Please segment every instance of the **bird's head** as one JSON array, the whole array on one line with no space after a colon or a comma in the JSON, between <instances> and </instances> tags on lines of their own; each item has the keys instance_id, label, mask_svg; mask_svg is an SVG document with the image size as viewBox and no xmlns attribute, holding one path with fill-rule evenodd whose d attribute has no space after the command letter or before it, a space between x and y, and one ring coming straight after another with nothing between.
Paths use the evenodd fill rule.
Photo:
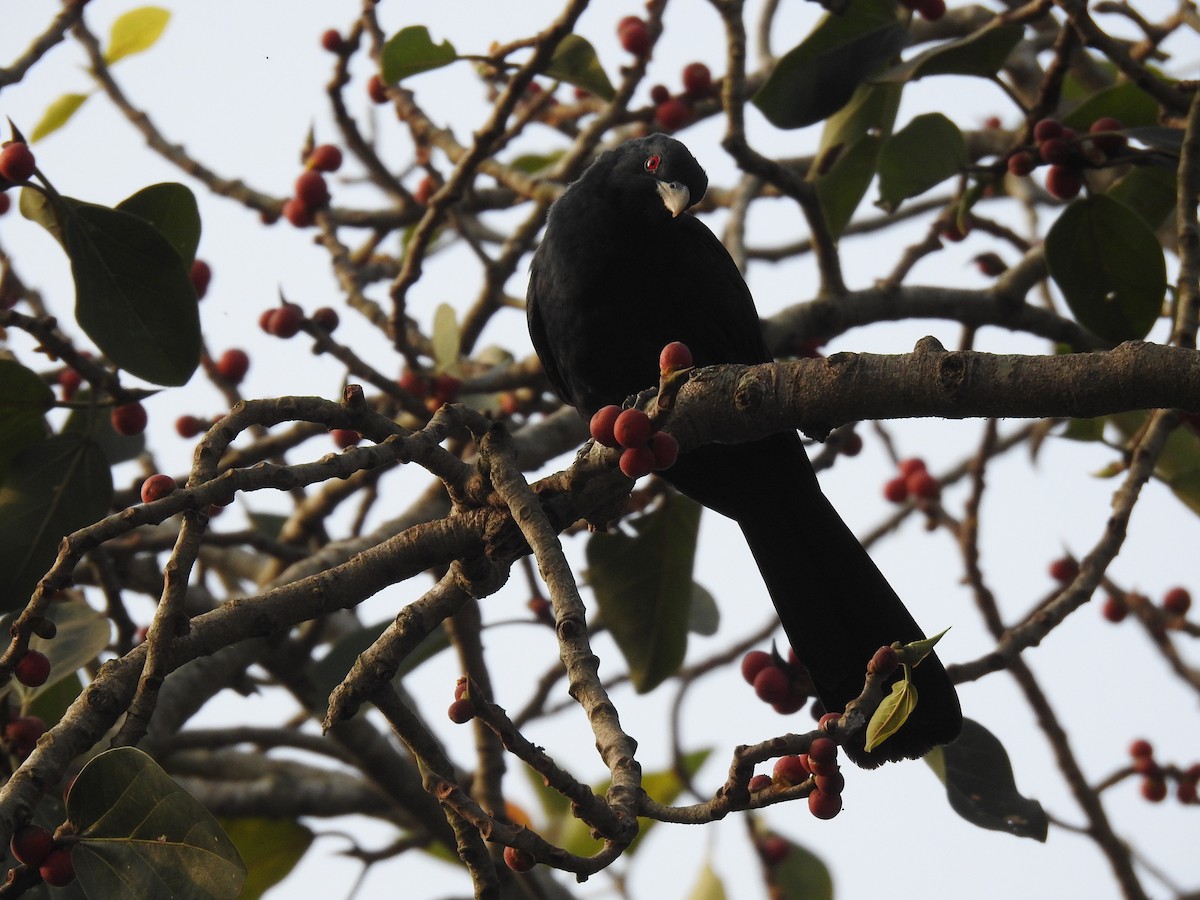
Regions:
<instances>
[{"instance_id":1,"label":"bird's head","mask_svg":"<svg viewBox=\"0 0 1200 900\"><path fill-rule=\"evenodd\" d=\"M664 134L657 133L645 137L628 141L603 155L593 168L603 171L606 176L608 190L619 197L622 205L637 205L643 212L660 214L663 209L672 217L676 217L701 200L707 190L708 180L703 169L682 143Z\"/></svg>"}]
</instances>

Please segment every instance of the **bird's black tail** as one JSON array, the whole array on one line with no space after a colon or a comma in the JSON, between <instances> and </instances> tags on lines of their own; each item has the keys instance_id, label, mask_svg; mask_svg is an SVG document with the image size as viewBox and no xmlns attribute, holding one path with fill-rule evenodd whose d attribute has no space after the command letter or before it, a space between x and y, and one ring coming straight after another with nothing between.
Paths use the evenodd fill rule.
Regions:
<instances>
[{"instance_id":1,"label":"bird's black tail","mask_svg":"<svg viewBox=\"0 0 1200 900\"><path fill-rule=\"evenodd\" d=\"M798 658L808 669L822 703L829 711L839 711L862 691L867 664L878 648L896 641L909 643L925 636L878 568L823 494L795 433L740 445L709 445L688 453L665 475L685 493L738 521L756 561L786 633ZM873 767L891 760L919 757L934 746L954 740L961 727L961 711L955 690L936 654L931 654L912 672L919 702L904 726L869 754L861 741L844 749L860 766Z\"/></svg>"}]
</instances>

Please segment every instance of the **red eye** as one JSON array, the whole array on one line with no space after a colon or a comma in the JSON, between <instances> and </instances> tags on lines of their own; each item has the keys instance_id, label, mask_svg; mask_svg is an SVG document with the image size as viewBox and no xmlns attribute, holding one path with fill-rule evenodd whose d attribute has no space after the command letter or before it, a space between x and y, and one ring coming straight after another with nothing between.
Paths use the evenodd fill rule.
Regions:
<instances>
[{"instance_id":1,"label":"red eye","mask_svg":"<svg viewBox=\"0 0 1200 900\"><path fill-rule=\"evenodd\" d=\"M656 154L647 158L644 164L644 167L647 172L653 173L658 169L661 163L661 157Z\"/></svg>"}]
</instances>

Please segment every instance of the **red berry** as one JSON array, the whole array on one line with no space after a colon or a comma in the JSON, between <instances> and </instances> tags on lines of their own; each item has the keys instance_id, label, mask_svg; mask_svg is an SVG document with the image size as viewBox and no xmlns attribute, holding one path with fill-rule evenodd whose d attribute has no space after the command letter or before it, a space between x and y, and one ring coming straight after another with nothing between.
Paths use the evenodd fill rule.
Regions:
<instances>
[{"instance_id":1,"label":"red berry","mask_svg":"<svg viewBox=\"0 0 1200 900\"><path fill-rule=\"evenodd\" d=\"M433 393L435 398L443 403L452 403L458 398L462 383L459 378L447 374L437 375L433 382Z\"/></svg>"},{"instance_id":2,"label":"red berry","mask_svg":"<svg viewBox=\"0 0 1200 900\"><path fill-rule=\"evenodd\" d=\"M1070 557L1065 557L1054 560L1050 565L1049 570L1050 576L1055 580L1063 584L1067 584L1074 580L1079 571L1079 566L1077 561Z\"/></svg>"},{"instance_id":3,"label":"red berry","mask_svg":"<svg viewBox=\"0 0 1200 900\"><path fill-rule=\"evenodd\" d=\"M908 489L906 479L902 477L898 477L892 479L885 483L884 490L884 496L889 502L896 503L902 503L908 498Z\"/></svg>"},{"instance_id":4,"label":"red berry","mask_svg":"<svg viewBox=\"0 0 1200 900\"><path fill-rule=\"evenodd\" d=\"M997 116L990 116L984 120L984 128L991 130L996 130L1002 127L1001 119Z\"/></svg>"},{"instance_id":5,"label":"red berry","mask_svg":"<svg viewBox=\"0 0 1200 900\"><path fill-rule=\"evenodd\" d=\"M448 710L448 715L452 722L459 724L464 724L474 718L475 714L475 708L472 700L466 697L463 697L454 701L450 706Z\"/></svg>"},{"instance_id":6,"label":"red berry","mask_svg":"<svg viewBox=\"0 0 1200 900\"><path fill-rule=\"evenodd\" d=\"M416 202L426 206L438 188L437 182L431 176L425 175L418 184L413 193L413 197Z\"/></svg>"},{"instance_id":7,"label":"red berry","mask_svg":"<svg viewBox=\"0 0 1200 900\"><path fill-rule=\"evenodd\" d=\"M134 436L142 433L147 425L148 417L145 409L139 401L116 406L111 413L111 423L114 431L123 436Z\"/></svg>"},{"instance_id":8,"label":"red berry","mask_svg":"<svg viewBox=\"0 0 1200 900\"><path fill-rule=\"evenodd\" d=\"M295 198L312 210L327 205L330 199L328 187L324 177L321 172L310 169L301 173L295 183Z\"/></svg>"},{"instance_id":9,"label":"red berry","mask_svg":"<svg viewBox=\"0 0 1200 900\"><path fill-rule=\"evenodd\" d=\"M339 31L335 29L327 29L321 36L320 42L323 49L331 53L338 53L342 50L343 42L342 37Z\"/></svg>"},{"instance_id":10,"label":"red berry","mask_svg":"<svg viewBox=\"0 0 1200 900\"><path fill-rule=\"evenodd\" d=\"M1190 594L1187 589L1180 587L1175 587L1168 591L1163 600L1163 608L1168 613L1177 616L1182 616L1186 614L1190 608L1191 602Z\"/></svg>"},{"instance_id":11,"label":"red berry","mask_svg":"<svg viewBox=\"0 0 1200 900\"><path fill-rule=\"evenodd\" d=\"M1146 800L1153 803L1161 802L1167 795L1167 785L1165 779L1158 777L1148 777L1142 780L1141 789L1141 793Z\"/></svg>"},{"instance_id":12,"label":"red berry","mask_svg":"<svg viewBox=\"0 0 1200 900\"><path fill-rule=\"evenodd\" d=\"M774 766L772 776L774 781L789 785L799 784L807 779L811 773L808 767L807 761L796 755L790 755L779 758Z\"/></svg>"},{"instance_id":13,"label":"red berry","mask_svg":"<svg viewBox=\"0 0 1200 900\"><path fill-rule=\"evenodd\" d=\"M76 880L70 850L64 847L60 847L52 850L39 867L39 872L44 882L54 887L64 887Z\"/></svg>"},{"instance_id":14,"label":"red berry","mask_svg":"<svg viewBox=\"0 0 1200 900\"><path fill-rule=\"evenodd\" d=\"M671 98L655 107L655 118L657 123L664 131L671 132L681 129L691 121L692 115L692 109L686 101L678 98Z\"/></svg>"},{"instance_id":15,"label":"red berry","mask_svg":"<svg viewBox=\"0 0 1200 900\"><path fill-rule=\"evenodd\" d=\"M10 849L14 857L22 864L32 866L38 866L42 863L53 848L54 842L53 834L44 827L33 824L28 824L15 831L10 841Z\"/></svg>"},{"instance_id":16,"label":"red berry","mask_svg":"<svg viewBox=\"0 0 1200 900\"><path fill-rule=\"evenodd\" d=\"M248 355L242 349L232 348L224 352L215 364L215 370L220 378L234 385L241 383L248 371L250 363Z\"/></svg>"},{"instance_id":17,"label":"red berry","mask_svg":"<svg viewBox=\"0 0 1200 900\"><path fill-rule=\"evenodd\" d=\"M8 212L11 206L11 200L8 194L0 191L0 216L1 216Z\"/></svg>"},{"instance_id":18,"label":"red berry","mask_svg":"<svg viewBox=\"0 0 1200 900\"><path fill-rule=\"evenodd\" d=\"M1133 759L1149 758L1153 758L1153 749L1152 745L1148 740L1139 738L1133 741L1129 748L1129 754Z\"/></svg>"},{"instance_id":19,"label":"red berry","mask_svg":"<svg viewBox=\"0 0 1200 900\"><path fill-rule=\"evenodd\" d=\"M617 417L613 426L613 434L620 446L627 448L640 448L645 447L650 438L653 428L651 421L644 411L636 409L628 409L622 411Z\"/></svg>"},{"instance_id":20,"label":"red berry","mask_svg":"<svg viewBox=\"0 0 1200 900\"><path fill-rule=\"evenodd\" d=\"M770 666L760 671L756 676L753 683L754 690L757 696L765 702L771 704L783 702L790 696L790 682L786 673L781 669L775 666Z\"/></svg>"},{"instance_id":21,"label":"red berry","mask_svg":"<svg viewBox=\"0 0 1200 900\"><path fill-rule=\"evenodd\" d=\"M836 771L830 774L820 774L815 776L815 782L817 790L830 794L840 795L843 791L845 782L844 777L840 771Z\"/></svg>"},{"instance_id":22,"label":"red berry","mask_svg":"<svg viewBox=\"0 0 1200 900\"><path fill-rule=\"evenodd\" d=\"M654 470L654 453L647 445L642 447L628 448L623 451L619 460L619 468L628 478L635 479L650 473Z\"/></svg>"},{"instance_id":23,"label":"red berry","mask_svg":"<svg viewBox=\"0 0 1200 900\"><path fill-rule=\"evenodd\" d=\"M826 820L834 818L842 810L842 796L838 793L830 793L820 790L815 790L808 797L808 803L811 815L819 819Z\"/></svg>"},{"instance_id":24,"label":"red berry","mask_svg":"<svg viewBox=\"0 0 1200 900\"><path fill-rule=\"evenodd\" d=\"M189 276L195 291L197 295L197 299L203 299L207 292L212 275L212 271L210 265L202 259L195 259L190 268Z\"/></svg>"},{"instance_id":25,"label":"red berry","mask_svg":"<svg viewBox=\"0 0 1200 900\"><path fill-rule=\"evenodd\" d=\"M285 202L282 209L283 216L296 228L304 228L312 225L315 221L312 209L298 199L294 197Z\"/></svg>"},{"instance_id":26,"label":"red berry","mask_svg":"<svg viewBox=\"0 0 1200 900\"><path fill-rule=\"evenodd\" d=\"M306 165L311 169L321 172L331 173L337 171L343 163L342 151L336 146L331 144L323 144L315 147L307 158Z\"/></svg>"},{"instance_id":27,"label":"red berry","mask_svg":"<svg viewBox=\"0 0 1200 900\"><path fill-rule=\"evenodd\" d=\"M767 865L778 865L790 854L791 846L785 839L776 835L771 835L762 840L758 847L760 855Z\"/></svg>"},{"instance_id":28,"label":"red berry","mask_svg":"<svg viewBox=\"0 0 1200 900\"><path fill-rule=\"evenodd\" d=\"M772 777L765 774L757 774L752 777L748 783L748 790L753 793L765 790L771 787L773 783Z\"/></svg>"},{"instance_id":29,"label":"red berry","mask_svg":"<svg viewBox=\"0 0 1200 900\"><path fill-rule=\"evenodd\" d=\"M529 852L510 846L506 846L503 853L503 857L506 864L512 871L521 873L530 871L537 865L536 860Z\"/></svg>"},{"instance_id":30,"label":"red berry","mask_svg":"<svg viewBox=\"0 0 1200 900\"><path fill-rule=\"evenodd\" d=\"M1032 154L1026 151L1018 151L1009 157L1007 163L1007 168L1010 174L1021 177L1029 175L1037 165Z\"/></svg>"},{"instance_id":31,"label":"red berry","mask_svg":"<svg viewBox=\"0 0 1200 900\"><path fill-rule=\"evenodd\" d=\"M1040 144L1039 149L1039 156L1043 162L1060 165L1068 165L1074 160L1074 148L1062 138L1052 138Z\"/></svg>"},{"instance_id":32,"label":"red berry","mask_svg":"<svg viewBox=\"0 0 1200 900\"><path fill-rule=\"evenodd\" d=\"M1045 118L1036 123L1033 133L1034 141L1040 144L1045 141L1061 137L1063 133L1063 128L1061 124L1058 120L1051 118Z\"/></svg>"},{"instance_id":33,"label":"red berry","mask_svg":"<svg viewBox=\"0 0 1200 900\"><path fill-rule=\"evenodd\" d=\"M196 417L191 415L185 415L176 419L175 428L180 437L187 439L192 438L207 430L207 423Z\"/></svg>"},{"instance_id":34,"label":"red berry","mask_svg":"<svg viewBox=\"0 0 1200 900\"><path fill-rule=\"evenodd\" d=\"M1128 608L1120 598L1111 595L1106 598L1102 612L1104 617L1110 622L1116 624L1124 620L1128 612Z\"/></svg>"},{"instance_id":35,"label":"red berry","mask_svg":"<svg viewBox=\"0 0 1200 900\"><path fill-rule=\"evenodd\" d=\"M1007 269L1007 265L999 255L993 252L988 252L975 256L974 261L980 273L988 277L997 277L1004 273Z\"/></svg>"},{"instance_id":36,"label":"red berry","mask_svg":"<svg viewBox=\"0 0 1200 900\"><path fill-rule=\"evenodd\" d=\"M356 445L361 441L362 437L357 431L346 429L333 429L330 433L335 445L341 449L345 449Z\"/></svg>"},{"instance_id":37,"label":"red berry","mask_svg":"<svg viewBox=\"0 0 1200 900\"><path fill-rule=\"evenodd\" d=\"M650 98L653 105L657 106L667 101L671 95L669 90L665 85L657 84L650 89Z\"/></svg>"},{"instance_id":38,"label":"red berry","mask_svg":"<svg viewBox=\"0 0 1200 900\"><path fill-rule=\"evenodd\" d=\"M546 597L536 596L527 601L527 606L537 619L549 623L553 623L553 611L551 602Z\"/></svg>"},{"instance_id":39,"label":"red berry","mask_svg":"<svg viewBox=\"0 0 1200 900\"><path fill-rule=\"evenodd\" d=\"M335 309L328 307L320 307L312 313L311 320L318 325L328 333L333 333L337 328L340 323L340 317Z\"/></svg>"},{"instance_id":40,"label":"red berry","mask_svg":"<svg viewBox=\"0 0 1200 900\"><path fill-rule=\"evenodd\" d=\"M921 0L920 4L917 9L918 13L928 21L937 21L945 15L946 11L946 5L945 0Z\"/></svg>"},{"instance_id":41,"label":"red berry","mask_svg":"<svg viewBox=\"0 0 1200 900\"><path fill-rule=\"evenodd\" d=\"M830 765L836 763L837 753L837 744L829 738L819 737L811 742L808 753L810 764Z\"/></svg>"},{"instance_id":42,"label":"red berry","mask_svg":"<svg viewBox=\"0 0 1200 900\"><path fill-rule=\"evenodd\" d=\"M1132 768L1138 774L1152 778L1162 778L1162 769L1152 756L1133 757Z\"/></svg>"},{"instance_id":43,"label":"red berry","mask_svg":"<svg viewBox=\"0 0 1200 900\"><path fill-rule=\"evenodd\" d=\"M28 687L39 687L47 682L51 669L51 663L46 655L37 650L28 649L17 663L14 669L14 675L20 683Z\"/></svg>"},{"instance_id":44,"label":"red berry","mask_svg":"<svg viewBox=\"0 0 1200 900\"><path fill-rule=\"evenodd\" d=\"M147 478L142 484L140 495L143 503L150 503L169 495L177 489L177 483L172 476L162 473L158 473Z\"/></svg>"},{"instance_id":45,"label":"red berry","mask_svg":"<svg viewBox=\"0 0 1200 900\"><path fill-rule=\"evenodd\" d=\"M849 457L856 457L862 450L864 445L861 436L856 432L851 432L846 437L839 451L843 455Z\"/></svg>"},{"instance_id":46,"label":"red berry","mask_svg":"<svg viewBox=\"0 0 1200 900\"><path fill-rule=\"evenodd\" d=\"M877 676L886 677L892 674L899 665L899 655L896 649L890 646L883 646L876 651L868 665L868 672Z\"/></svg>"},{"instance_id":47,"label":"red berry","mask_svg":"<svg viewBox=\"0 0 1200 900\"><path fill-rule=\"evenodd\" d=\"M922 499L933 499L940 493L940 486L937 480L927 472L918 472L906 480L906 487L913 496Z\"/></svg>"},{"instance_id":48,"label":"red berry","mask_svg":"<svg viewBox=\"0 0 1200 900\"><path fill-rule=\"evenodd\" d=\"M684 67L682 74L682 83L686 94L693 98L700 98L708 95L711 91L713 83L711 73L707 65L702 62L693 62Z\"/></svg>"},{"instance_id":49,"label":"red berry","mask_svg":"<svg viewBox=\"0 0 1200 900\"><path fill-rule=\"evenodd\" d=\"M614 434L614 425L622 410L618 405L608 405L595 412L590 421L590 433L592 438L601 445L614 448L620 446Z\"/></svg>"},{"instance_id":50,"label":"red berry","mask_svg":"<svg viewBox=\"0 0 1200 900\"><path fill-rule=\"evenodd\" d=\"M791 715L799 711L808 702L808 695L791 691L784 700L771 704L774 711L782 715Z\"/></svg>"},{"instance_id":51,"label":"red berry","mask_svg":"<svg viewBox=\"0 0 1200 900\"><path fill-rule=\"evenodd\" d=\"M271 335L284 339L288 339L296 335L300 330L303 316L298 307L287 304L273 309L266 319L266 331Z\"/></svg>"},{"instance_id":52,"label":"red berry","mask_svg":"<svg viewBox=\"0 0 1200 900\"><path fill-rule=\"evenodd\" d=\"M26 757L34 748L38 740L47 730L44 721L36 716L23 716L10 721L5 726L4 734L14 754L22 758Z\"/></svg>"},{"instance_id":53,"label":"red berry","mask_svg":"<svg viewBox=\"0 0 1200 900\"><path fill-rule=\"evenodd\" d=\"M665 374L692 367L693 359L690 349L681 342L675 341L666 345L660 353L660 373Z\"/></svg>"},{"instance_id":54,"label":"red berry","mask_svg":"<svg viewBox=\"0 0 1200 900\"><path fill-rule=\"evenodd\" d=\"M387 87L379 74L373 74L368 81L367 88L368 95L372 102L376 104L383 104L388 102Z\"/></svg>"},{"instance_id":55,"label":"red berry","mask_svg":"<svg viewBox=\"0 0 1200 900\"><path fill-rule=\"evenodd\" d=\"M1182 780L1177 783L1176 795L1179 802L1185 804L1195 804L1200 801L1200 790L1196 781L1190 780Z\"/></svg>"},{"instance_id":56,"label":"red berry","mask_svg":"<svg viewBox=\"0 0 1200 900\"><path fill-rule=\"evenodd\" d=\"M926 463L920 458L909 458L898 462L898 471L902 477L907 478L918 472L922 472L927 471Z\"/></svg>"},{"instance_id":57,"label":"red berry","mask_svg":"<svg viewBox=\"0 0 1200 900\"><path fill-rule=\"evenodd\" d=\"M1082 177L1079 171L1071 167L1057 165L1053 165L1048 170L1045 183L1046 189L1051 195L1060 200L1068 200L1074 198L1080 191L1082 187Z\"/></svg>"},{"instance_id":58,"label":"red berry","mask_svg":"<svg viewBox=\"0 0 1200 900\"><path fill-rule=\"evenodd\" d=\"M969 232L969 226L965 222L962 228L955 222L943 227L940 233L942 238L955 243L963 241Z\"/></svg>"},{"instance_id":59,"label":"red berry","mask_svg":"<svg viewBox=\"0 0 1200 900\"><path fill-rule=\"evenodd\" d=\"M649 446L654 458L653 471L661 471L669 468L675 464L679 454L679 446L677 440L670 434L664 431L658 431L651 436Z\"/></svg>"},{"instance_id":60,"label":"red berry","mask_svg":"<svg viewBox=\"0 0 1200 900\"><path fill-rule=\"evenodd\" d=\"M57 379L58 383L62 389L64 400L70 400L82 385L83 379L81 374L76 370L72 368L65 368L59 374Z\"/></svg>"},{"instance_id":61,"label":"red berry","mask_svg":"<svg viewBox=\"0 0 1200 900\"><path fill-rule=\"evenodd\" d=\"M34 156L25 142L14 141L0 149L0 176L13 183L21 183L26 181L33 175L36 165Z\"/></svg>"},{"instance_id":62,"label":"red berry","mask_svg":"<svg viewBox=\"0 0 1200 900\"><path fill-rule=\"evenodd\" d=\"M1125 135L1117 133L1123 131L1125 125L1119 120L1112 117L1103 117L1093 122L1089 129L1090 138L1093 145L1107 156L1113 156L1122 152L1127 146Z\"/></svg>"},{"instance_id":63,"label":"red berry","mask_svg":"<svg viewBox=\"0 0 1200 900\"><path fill-rule=\"evenodd\" d=\"M744 680L749 684L753 684L757 675L766 668L774 665L774 660L770 654L760 650L754 650L746 653L741 662L741 673Z\"/></svg>"},{"instance_id":64,"label":"red berry","mask_svg":"<svg viewBox=\"0 0 1200 900\"><path fill-rule=\"evenodd\" d=\"M618 36L620 44L626 51L639 58L647 56L650 46L650 41L647 27L645 22L639 18L630 16L622 19L618 26Z\"/></svg>"},{"instance_id":65,"label":"red berry","mask_svg":"<svg viewBox=\"0 0 1200 900\"><path fill-rule=\"evenodd\" d=\"M405 369L401 376L397 381L399 387L418 399L424 398L428 394L430 386L429 381L424 377L418 373L410 369Z\"/></svg>"},{"instance_id":66,"label":"red berry","mask_svg":"<svg viewBox=\"0 0 1200 900\"><path fill-rule=\"evenodd\" d=\"M842 714L835 712L825 712L818 719L818 729L827 732L830 730L826 727L832 723L836 723L842 718Z\"/></svg>"}]
</instances>

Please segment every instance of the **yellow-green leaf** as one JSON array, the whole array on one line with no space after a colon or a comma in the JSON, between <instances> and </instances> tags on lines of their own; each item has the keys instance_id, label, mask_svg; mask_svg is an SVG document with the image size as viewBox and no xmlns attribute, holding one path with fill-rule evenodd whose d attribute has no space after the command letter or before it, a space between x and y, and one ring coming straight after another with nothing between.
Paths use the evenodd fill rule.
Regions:
<instances>
[{"instance_id":1,"label":"yellow-green leaf","mask_svg":"<svg viewBox=\"0 0 1200 900\"><path fill-rule=\"evenodd\" d=\"M247 874L239 900L258 900L273 886L281 881L292 871L314 840L313 831L297 821L286 819L254 818L221 819L219 823L246 864Z\"/></svg>"},{"instance_id":2,"label":"yellow-green leaf","mask_svg":"<svg viewBox=\"0 0 1200 900\"><path fill-rule=\"evenodd\" d=\"M30 141L34 143L62 127L74 114L90 96L90 94L66 93L52 102L31 132Z\"/></svg>"},{"instance_id":3,"label":"yellow-green leaf","mask_svg":"<svg viewBox=\"0 0 1200 900\"><path fill-rule=\"evenodd\" d=\"M926 658L933 650L936 645L941 639L950 629L948 628L935 635L906 645L906 649L917 651L917 657L915 661L911 663L914 667Z\"/></svg>"},{"instance_id":4,"label":"yellow-green leaf","mask_svg":"<svg viewBox=\"0 0 1200 900\"><path fill-rule=\"evenodd\" d=\"M443 302L436 309L433 322L432 339L436 371L440 374L457 374L459 370L458 360L460 343L460 331L455 312L452 306Z\"/></svg>"},{"instance_id":5,"label":"yellow-green leaf","mask_svg":"<svg viewBox=\"0 0 1200 900\"><path fill-rule=\"evenodd\" d=\"M869 723L867 728L865 748L869 753L900 729L917 705L917 690L909 679L905 678L892 684L891 694L882 701Z\"/></svg>"},{"instance_id":6,"label":"yellow-green leaf","mask_svg":"<svg viewBox=\"0 0 1200 900\"><path fill-rule=\"evenodd\" d=\"M151 47L161 36L170 18L170 12L162 7L146 6L129 11L118 18L111 28L109 45L104 54L105 62L110 65L128 56L143 52Z\"/></svg>"},{"instance_id":7,"label":"yellow-green leaf","mask_svg":"<svg viewBox=\"0 0 1200 900\"><path fill-rule=\"evenodd\" d=\"M563 81L588 91L605 100L611 100L615 92L610 80L601 65L593 47L585 38L575 34L569 34L559 44L544 74L557 80Z\"/></svg>"}]
</instances>

